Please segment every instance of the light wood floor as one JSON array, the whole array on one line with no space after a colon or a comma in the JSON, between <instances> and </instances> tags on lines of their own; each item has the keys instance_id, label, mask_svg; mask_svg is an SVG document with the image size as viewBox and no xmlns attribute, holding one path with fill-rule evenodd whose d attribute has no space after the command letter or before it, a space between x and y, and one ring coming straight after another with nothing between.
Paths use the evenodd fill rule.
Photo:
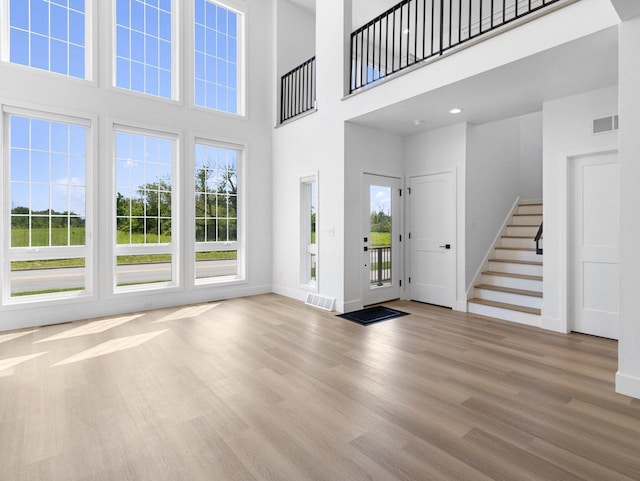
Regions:
<instances>
[{"instance_id":1,"label":"light wood floor","mask_svg":"<svg viewBox=\"0 0 640 481\"><path fill-rule=\"evenodd\" d=\"M182 308L175 308L31 330L0 333L0 480L167 481L285 480L290 481L502 480L615 481L640 480L640 402L614 393L614 376L617 366L617 344L613 341L576 334L562 335L409 302L390 303L413 314L366 328L275 294Z\"/></svg>"}]
</instances>

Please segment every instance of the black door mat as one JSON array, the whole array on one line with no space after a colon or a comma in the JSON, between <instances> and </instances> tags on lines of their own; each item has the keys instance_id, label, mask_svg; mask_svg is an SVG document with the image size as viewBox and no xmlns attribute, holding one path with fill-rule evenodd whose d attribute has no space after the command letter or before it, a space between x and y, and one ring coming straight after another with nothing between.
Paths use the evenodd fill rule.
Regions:
<instances>
[{"instance_id":1,"label":"black door mat","mask_svg":"<svg viewBox=\"0 0 640 481\"><path fill-rule=\"evenodd\" d=\"M357 323L363 325L367 325L403 316L410 314L409 313L382 306L375 306L360 310L338 315L340 317Z\"/></svg>"}]
</instances>

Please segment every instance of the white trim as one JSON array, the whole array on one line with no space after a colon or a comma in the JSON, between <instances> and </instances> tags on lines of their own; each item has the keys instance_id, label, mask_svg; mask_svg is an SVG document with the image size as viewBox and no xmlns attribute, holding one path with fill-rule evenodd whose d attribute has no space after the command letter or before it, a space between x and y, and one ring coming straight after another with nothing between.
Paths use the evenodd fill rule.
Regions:
<instances>
[{"instance_id":1,"label":"white trim","mask_svg":"<svg viewBox=\"0 0 640 481\"><path fill-rule=\"evenodd\" d=\"M104 64L108 65L108 79L107 90L112 90L136 97L156 100L170 104L183 106L184 104L181 86L182 82L180 78L182 59L182 34L182 20L180 4L179 0L171 0L171 97L167 98L160 95L160 85L158 85L158 94L154 94L136 90L130 88L117 86L117 37L116 12L118 0L111 0L108 8L109 14L107 41L107 60ZM146 59L143 65L147 66Z\"/></svg>"},{"instance_id":2,"label":"white trim","mask_svg":"<svg viewBox=\"0 0 640 481\"><path fill-rule=\"evenodd\" d=\"M117 295L129 292L137 292L150 290L179 288L183 285L182 274L182 259L179 254L181 251L182 216L177 214L181 211L182 193L181 183L182 137L181 133L171 129L161 130L137 123L121 123L114 120L110 126L110 141L111 183L110 219L112 246L111 266L112 278L112 294ZM172 234L170 243L146 244L117 244L116 207L115 203L117 190L116 179L116 134L120 132L171 140L173 144L171 199L171 228ZM146 254L171 254L171 281L165 282L143 283L132 286L117 286L117 257L127 255L144 255Z\"/></svg>"},{"instance_id":3,"label":"white trim","mask_svg":"<svg viewBox=\"0 0 640 481\"><path fill-rule=\"evenodd\" d=\"M184 3L188 4L186 10L190 28L186 30L190 38L185 40L186 49L188 60L184 62L188 67L189 75L188 86L185 90L185 96L189 95L188 105L194 109L210 113L222 114L235 119L243 119L248 120L248 102L247 75L248 69L247 40L248 6L244 1L230 0L204 0L236 13L237 19L236 33L237 37L237 54L236 63L237 69L236 90L237 94L236 101L236 112L230 112L203 105L197 105L195 97L195 11L192 0Z\"/></svg>"},{"instance_id":4,"label":"white trim","mask_svg":"<svg viewBox=\"0 0 640 481\"><path fill-rule=\"evenodd\" d=\"M625 374L620 371L616 372L615 384L615 388L616 392L624 395L640 399L640 378L638 378Z\"/></svg>"},{"instance_id":5,"label":"white trim","mask_svg":"<svg viewBox=\"0 0 640 481\"><path fill-rule=\"evenodd\" d=\"M98 62L98 41L97 34L98 30L97 23L98 19L97 10L97 0L85 0L85 6L84 15L85 19L84 36L84 61L85 65L84 78L80 78L66 74L53 71L49 69L42 69L28 65L13 63L10 60L10 0L0 0L0 61L6 64L9 68L13 68L17 71L28 71L51 78L50 75L61 76L76 82L81 82L95 87L99 86L97 78L98 72L97 68ZM70 60L67 58L67 67L70 67ZM65 8L63 4L59 6ZM51 36L46 36L50 40Z\"/></svg>"},{"instance_id":6,"label":"white trim","mask_svg":"<svg viewBox=\"0 0 640 481\"><path fill-rule=\"evenodd\" d=\"M300 220L300 267L299 271L300 279L300 287L309 292L319 293L319 237L320 232L319 227L319 193L318 172L314 174L303 176L299 178ZM311 238L313 234L311 230L311 218L313 194L313 184L315 184L316 196L316 244L311 243ZM315 280L311 278L311 267L308 261L308 254L315 254L316 258L316 273Z\"/></svg>"},{"instance_id":7,"label":"white trim","mask_svg":"<svg viewBox=\"0 0 640 481\"><path fill-rule=\"evenodd\" d=\"M488 270L488 261L500 241L502 236L506 230L507 225L512 216L516 213L520 202L520 197L518 196L503 223L499 229L487 253L480 264L469 286L466 291L466 300L470 299L474 291L476 285L480 283L482 272Z\"/></svg>"},{"instance_id":8,"label":"white trim","mask_svg":"<svg viewBox=\"0 0 640 481\"><path fill-rule=\"evenodd\" d=\"M185 272L191 286L227 285L247 282L246 262L245 219L247 211L246 206L246 198L244 185L245 181L246 154L247 148L246 144L211 139L210 137L190 133L189 154L185 156L188 160L184 167L185 171L191 172L190 176L185 176L185 181L189 184L184 186L185 198L185 205L184 218L191 221L184 237L185 246L189 246L185 251L190 259L186 264ZM237 200L236 241L222 242L196 242L194 229L195 213L195 186L193 182L195 171L195 150L196 144L232 150L237 153L236 178L237 178L236 195ZM199 252L236 250L236 275L202 278L197 279L195 275L195 254Z\"/></svg>"},{"instance_id":9,"label":"white trim","mask_svg":"<svg viewBox=\"0 0 640 481\"><path fill-rule=\"evenodd\" d=\"M28 118L79 126L85 128L84 181L85 239L84 245L25 247L12 248L11 243L11 210L11 188L3 188L4 196L0 201L4 220L9 219L8 228L4 228L5 221L0 228L0 244L2 260L2 271L3 287L0 295L2 306L19 305L30 305L34 302L54 304L62 300L66 302L73 299L88 300L96 300L95 285L96 260L94 256L97 251L94 232L97 226L96 201L95 197L97 176L94 172L98 161L97 152L98 124L96 115L74 113L70 115L20 106L0 104L0 136L3 140L2 163L0 167L0 185L5 186L4 182L10 182L10 128L6 118L13 115ZM84 258L84 288L79 290L16 296L11 296L11 261L24 261L59 259L66 258Z\"/></svg>"}]
</instances>

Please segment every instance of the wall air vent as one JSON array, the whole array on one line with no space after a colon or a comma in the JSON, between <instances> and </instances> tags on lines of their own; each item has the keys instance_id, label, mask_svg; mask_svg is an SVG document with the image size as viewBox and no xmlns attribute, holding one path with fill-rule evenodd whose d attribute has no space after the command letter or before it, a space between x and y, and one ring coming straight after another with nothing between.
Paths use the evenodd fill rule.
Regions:
<instances>
[{"instance_id":1,"label":"wall air vent","mask_svg":"<svg viewBox=\"0 0 640 481\"><path fill-rule=\"evenodd\" d=\"M615 131L617 131L619 127L619 118L618 114L613 116L605 117L593 120L593 126L592 128L593 134L597 134Z\"/></svg>"},{"instance_id":2,"label":"wall air vent","mask_svg":"<svg viewBox=\"0 0 640 481\"><path fill-rule=\"evenodd\" d=\"M335 303L335 298L331 298L324 296L319 295L310 293L308 293L305 304L320 308L329 311L333 311Z\"/></svg>"}]
</instances>

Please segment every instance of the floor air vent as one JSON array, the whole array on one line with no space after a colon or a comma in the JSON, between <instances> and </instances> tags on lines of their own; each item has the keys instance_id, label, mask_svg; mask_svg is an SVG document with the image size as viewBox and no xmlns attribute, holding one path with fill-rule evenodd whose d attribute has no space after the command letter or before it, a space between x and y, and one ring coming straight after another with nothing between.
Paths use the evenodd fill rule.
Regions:
<instances>
[{"instance_id":1,"label":"floor air vent","mask_svg":"<svg viewBox=\"0 0 640 481\"><path fill-rule=\"evenodd\" d=\"M619 118L618 114L613 116L605 117L593 120L593 134L605 133L606 132L617 131L619 127Z\"/></svg>"},{"instance_id":2,"label":"floor air vent","mask_svg":"<svg viewBox=\"0 0 640 481\"><path fill-rule=\"evenodd\" d=\"M305 304L309 305L323 309L329 311L333 311L335 303L335 298L331 298L310 293L308 293Z\"/></svg>"}]
</instances>

